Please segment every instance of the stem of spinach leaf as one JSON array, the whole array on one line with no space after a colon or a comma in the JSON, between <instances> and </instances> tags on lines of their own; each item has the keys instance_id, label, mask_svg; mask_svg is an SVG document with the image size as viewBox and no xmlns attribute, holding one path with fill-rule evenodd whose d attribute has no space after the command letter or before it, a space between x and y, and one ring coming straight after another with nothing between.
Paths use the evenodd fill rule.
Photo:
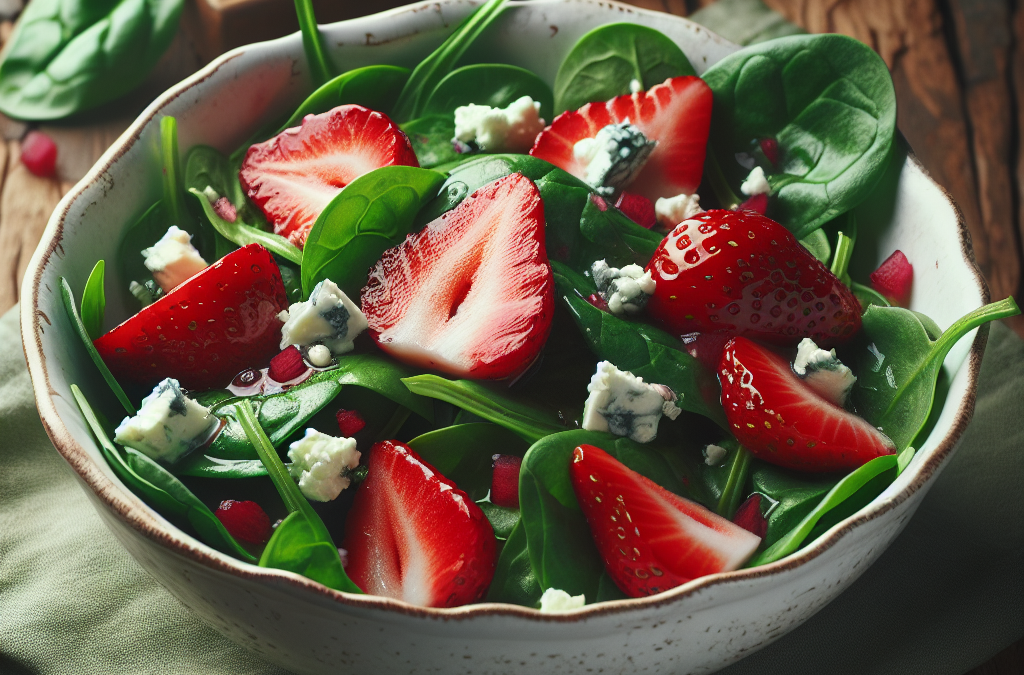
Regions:
<instances>
[{"instance_id":1,"label":"stem of spinach leaf","mask_svg":"<svg viewBox=\"0 0 1024 675\"><path fill-rule=\"evenodd\" d=\"M326 532L322 522L294 482L288 470L278 455L276 450L260 425L250 402L243 402L236 406L237 418L249 441L256 450L259 457L268 470L268 474L289 511L294 512L299 511L312 521L319 522Z\"/></svg>"},{"instance_id":2,"label":"stem of spinach leaf","mask_svg":"<svg viewBox=\"0 0 1024 675\"><path fill-rule=\"evenodd\" d=\"M169 116L161 119L161 150L163 174L163 190L164 200L170 216L171 224L181 227L185 224L184 216L186 212L183 194L183 182L178 149L176 119Z\"/></svg>"},{"instance_id":3,"label":"stem of spinach leaf","mask_svg":"<svg viewBox=\"0 0 1024 675\"><path fill-rule=\"evenodd\" d=\"M295 0L295 8L301 32L304 49L310 70L311 76L316 87L320 87L331 79L334 70L324 47L323 41L315 17L311 0Z\"/></svg>"},{"instance_id":4,"label":"stem of spinach leaf","mask_svg":"<svg viewBox=\"0 0 1024 675\"><path fill-rule=\"evenodd\" d=\"M942 334L935 342L933 352L937 358L944 359L949 350L968 332L990 321L1006 318L1020 314L1020 310L1011 296L1001 301L984 306L962 317L946 330Z\"/></svg>"},{"instance_id":5,"label":"stem of spinach leaf","mask_svg":"<svg viewBox=\"0 0 1024 675\"><path fill-rule=\"evenodd\" d=\"M849 286L851 281L848 269L854 246L854 240L841 231L838 231L835 252L830 270L844 285Z\"/></svg>"},{"instance_id":6,"label":"stem of spinach leaf","mask_svg":"<svg viewBox=\"0 0 1024 675\"><path fill-rule=\"evenodd\" d=\"M412 411L408 408L399 404L389 420L378 434L377 441L389 440L394 438L398 432L411 415Z\"/></svg>"},{"instance_id":7,"label":"stem of spinach leaf","mask_svg":"<svg viewBox=\"0 0 1024 675\"><path fill-rule=\"evenodd\" d=\"M727 480L718 503L716 510L718 514L730 520L733 518L743 496L743 489L749 475L750 466L752 457L750 452L743 446L736 443L736 455L733 459Z\"/></svg>"}]
</instances>

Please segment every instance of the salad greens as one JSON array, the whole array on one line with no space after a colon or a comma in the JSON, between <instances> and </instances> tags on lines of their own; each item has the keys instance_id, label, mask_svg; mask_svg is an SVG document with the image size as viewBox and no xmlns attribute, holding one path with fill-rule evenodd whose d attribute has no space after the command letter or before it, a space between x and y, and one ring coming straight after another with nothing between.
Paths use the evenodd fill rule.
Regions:
<instances>
[{"instance_id":1,"label":"salad greens","mask_svg":"<svg viewBox=\"0 0 1024 675\"><path fill-rule=\"evenodd\" d=\"M98 260L92 271L84 287L81 303L81 320L89 337L95 339L101 336L105 311L104 274L105 264L104 260Z\"/></svg>"},{"instance_id":2,"label":"salad greens","mask_svg":"<svg viewBox=\"0 0 1024 675\"><path fill-rule=\"evenodd\" d=\"M286 122L278 129L278 133L292 127L298 126L306 115L324 113L342 104L356 104L389 114L396 102L398 96L409 77L411 71L402 67L386 65L373 65L351 70L341 74L317 88L296 110Z\"/></svg>"},{"instance_id":3,"label":"salad greens","mask_svg":"<svg viewBox=\"0 0 1024 675\"><path fill-rule=\"evenodd\" d=\"M311 78L316 86L322 86L330 80L334 69L325 47L317 25L311 0L295 0L295 7L307 61L310 70Z\"/></svg>"},{"instance_id":4,"label":"salad greens","mask_svg":"<svg viewBox=\"0 0 1024 675\"><path fill-rule=\"evenodd\" d=\"M440 115L452 117L457 107L473 104L504 108L526 94L540 104L540 116L546 120L552 120L553 96L548 85L536 75L526 69L504 64L474 64L453 70L441 80L430 94L423 108L423 116Z\"/></svg>"}]
</instances>

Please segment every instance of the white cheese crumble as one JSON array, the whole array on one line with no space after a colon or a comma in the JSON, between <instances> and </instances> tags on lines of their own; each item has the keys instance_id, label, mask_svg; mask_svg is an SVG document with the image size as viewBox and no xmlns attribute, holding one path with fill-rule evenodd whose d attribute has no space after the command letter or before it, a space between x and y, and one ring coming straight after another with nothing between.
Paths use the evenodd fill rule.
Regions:
<instances>
[{"instance_id":1,"label":"white cheese crumble","mask_svg":"<svg viewBox=\"0 0 1024 675\"><path fill-rule=\"evenodd\" d=\"M728 453L726 449L720 446L713 444L709 444L704 448L705 462L707 466L718 466L722 464Z\"/></svg>"},{"instance_id":2,"label":"white cheese crumble","mask_svg":"<svg viewBox=\"0 0 1024 675\"><path fill-rule=\"evenodd\" d=\"M574 157L584 168L583 180L598 192L609 195L630 183L641 170L657 143L648 139L638 128L627 120L623 123L608 125L599 130L595 137L582 139L575 144L573 150Z\"/></svg>"},{"instance_id":3,"label":"white cheese crumble","mask_svg":"<svg viewBox=\"0 0 1024 675\"><path fill-rule=\"evenodd\" d=\"M289 445L288 456L292 462L291 470L293 477L297 477L300 490L308 499L324 502L335 500L351 481L345 472L357 468L361 454L356 449L356 442L353 438L333 437L308 427L303 438Z\"/></svg>"},{"instance_id":4,"label":"white cheese crumble","mask_svg":"<svg viewBox=\"0 0 1024 675\"><path fill-rule=\"evenodd\" d=\"M154 279L164 292L169 292L178 285L209 266L191 242L191 234L172 225L163 236L151 247L142 250L142 254L145 258L144 263L153 275Z\"/></svg>"},{"instance_id":5,"label":"white cheese crumble","mask_svg":"<svg viewBox=\"0 0 1024 675\"><path fill-rule=\"evenodd\" d=\"M625 371L621 371L606 360L597 364L597 369L588 386L589 395L585 404L582 423L582 428L586 430L610 432L619 436L626 436L639 443L648 443L656 438L658 424L666 409L665 403L671 403L673 408L677 409L672 402L667 400L663 392L667 387L645 383L643 379Z\"/></svg>"},{"instance_id":6,"label":"white cheese crumble","mask_svg":"<svg viewBox=\"0 0 1024 675\"><path fill-rule=\"evenodd\" d=\"M168 378L158 384L149 395L142 400L142 404L135 417L125 417L115 431L115 442L138 450L155 460L173 463L191 451L205 443L219 426L219 419L210 413L209 409L184 395L177 380Z\"/></svg>"},{"instance_id":7,"label":"white cheese crumble","mask_svg":"<svg viewBox=\"0 0 1024 675\"><path fill-rule=\"evenodd\" d=\"M600 295L608 303L609 311L617 316L626 313L634 314L640 312L650 296L654 294L656 284L650 272L635 264L627 265L621 268L610 268L605 260L597 260L592 265L591 272Z\"/></svg>"},{"instance_id":8,"label":"white cheese crumble","mask_svg":"<svg viewBox=\"0 0 1024 675\"><path fill-rule=\"evenodd\" d=\"M326 279L315 286L308 301L293 303L287 312L279 313L278 318L284 322L280 346L282 350L291 345L300 347L322 342L334 355L346 353L354 348L353 341L369 324L361 311L333 281Z\"/></svg>"},{"instance_id":9,"label":"white cheese crumble","mask_svg":"<svg viewBox=\"0 0 1024 675\"><path fill-rule=\"evenodd\" d=\"M548 588L542 595L540 599L540 611L543 613L563 612L581 608L585 606L585 595L570 596L567 592L554 588Z\"/></svg>"},{"instance_id":10,"label":"white cheese crumble","mask_svg":"<svg viewBox=\"0 0 1024 675\"><path fill-rule=\"evenodd\" d=\"M666 229L673 228L682 222L703 212L699 204L700 196L696 194L681 194L669 198L658 198L655 204L655 212L657 220Z\"/></svg>"},{"instance_id":11,"label":"white cheese crumble","mask_svg":"<svg viewBox=\"0 0 1024 675\"><path fill-rule=\"evenodd\" d=\"M309 361L314 367L325 368L331 364L333 357L330 350L324 345L318 344L310 347L307 352L307 357Z\"/></svg>"},{"instance_id":12,"label":"white cheese crumble","mask_svg":"<svg viewBox=\"0 0 1024 675\"><path fill-rule=\"evenodd\" d=\"M636 94L644 91L642 83L637 79L635 78L630 81L629 85L629 89L632 94Z\"/></svg>"},{"instance_id":13,"label":"white cheese crumble","mask_svg":"<svg viewBox=\"0 0 1024 675\"><path fill-rule=\"evenodd\" d=\"M834 349L828 351L820 349L812 339L804 337L798 345L797 355L792 366L794 371L808 386L828 400L839 406L844 406L857 379L849 368L838 359Z\"/></svg>"},{"instance_id":14,"label":"white cheese crumble","mask_svg":"<svg viewBox=\"0 0 1024 675\"><path fill-rule=\"evenodd\" d=\"M770 194L771 189L762 167L756 165L750 172L745 180L741 184L740 189L743 194L749 197L761 194Z\"/></svg>"},{"instance_id":15,"label":"white cheese crumble","mask_svg":"<svg viewBox=\"0 0 1024 675\"><path fill-rule=\"evenodd\" d=\"M483 152L525 152L531 148L536 137L544 129L546 122L539 115L540 103L535 101L529 96L522 96L505 108L495 108L484 105L471 104L457 107L454 112L455 122L455 140L465 143L474 142Z\"/></svg>"}]
</instances>

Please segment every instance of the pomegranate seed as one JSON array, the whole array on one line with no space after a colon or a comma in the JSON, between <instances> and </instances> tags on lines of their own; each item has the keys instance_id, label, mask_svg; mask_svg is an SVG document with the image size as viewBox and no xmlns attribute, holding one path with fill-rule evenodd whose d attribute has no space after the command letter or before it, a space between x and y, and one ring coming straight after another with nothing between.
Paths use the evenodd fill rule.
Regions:
<instances>
[{"instance_id":1,"label":"pomegranate seed","mask_svg":"<svg viewBox=\"0 0 1024 675\"><path fill-rule=\"evenodd\" d=\"M913 279L913 267L902 251L897 250L882 263L877 270L870 275L871 284L877 291L896 304L905 307L909 302Z\"/></svg>"},{"instance_id":2,"label":"pomegranate seed","mask_svg":"<svg viewBox=\"0 0 1024 675\"><path fill-rule=\"evenodd\" d=\"M772 138L765 138L760 140L759 144L762 151L768 161L772 164L773 168L777 168L778 165L779 153L778 143L776 139Z\"/></svg>"},{"instance_id":3,"label":"pomegranate seed","mask_svg":"<svg viewBox=\"0 0 1024 675\"><path fill-rule=\"evenodd\" d=\"M212 206L214 212L224 220L232 223L236 221L237 217L237 211L234 205L225 197L220 197Z\"/></svg>"},{"instance_id":4,"label":"pomegranate seed","mask_svg":"<svg viewBox=\"0 0 1024 675\"><path fill-rule=\"evenodd\" d=\"M614 205L625 215L639 225L645 228L650 229L657 223L654 205L650 200L643 196L627 192L623 192Z\"/></svg>"},{"instance_id":5,"label":"pomegranate seed","mask_svg":"<svg viewBox=\"0 0 1024 675\"><path fill-rule=\"evenodd\" d=\"M49 177L54 175L58 151L55 142L47 135L38 131L30 131L21 142L21 161L32 174L41 177Z\"/></svg>"},{"instance_id":6,"label":"pomegranate seed","mask_svg":"<svg viewBox=\"0 0 1024 675\"><path fill-rule=\"evenodd\" d=\"M270 363L268 374L271 379L279 383L291 381L299 377L308 370L300 352L294 345L288 347L272 359Z\"/></svg>"},{"instance_id":7,"label":"pomegranate seed","mask_svg":"<svg viewBox=\"0 0 1024 675\"><path fill-rule=\"evenodd\" d=\"M263 544L268 541L272 533L271 521L266 513L256 502L248 501L225 500L221 502L215 514L228 531L235 539L254 544Z\"/></svg>"},{"instance_id":8,"label":"pomegranate seed","mask_svg":"<svg viewBox=\"0 0 1024 675\"><path fill-rule=\"evenodd\" d=\"M757 194L749 198L738 206L735 210L745 210L752 211L765 216L768 204L768 194Z\"/></svg>"},{"instance_id":9,"label":"pomegranate seed","mask_svg":"<svg viewBox=\"0 0 1024 675\"><path fill-rule=\"evenodd\" d=\"M519 508L519 496L518 492L520 468L522 463L522 458L516 456L496 454L492 458L493 464L492 485L490 499L495 505L513 508Z\"/></svg>"},{"instance_id":10,"label":"pomegranate seed","mask_svg":"<svg viewBox=\"0 0 1024 675\"><path fill-rule=\"evenodd\" d=\"M342 436L350 438L360 431L366 426L366 422L362 415L356 410L351 410L339 409L336 414L337 422Z\"/></svg>"},{"instance_id":11,"label":"pomegranate seed","mask_svg":"<svg viewBox=\"0 0 1024 675\"><path fill-rule=\"evenodd\" d=\"M754 493L739 506L733 519L735 524L763 539L767 530L767 521L761 513L761 494Z\"/></svg>"},{"instance_id":12,"label":"pomegranate seed","mask_svg":"<svg viewBox=\"0 0 1024 675\"><path fill-rule=\"evenodd\" d=\"M592 294L586 298L587 302L597 308L607 312L609 310L607 302L600 296L596 294Z\"/></svg>"}]
</instances>

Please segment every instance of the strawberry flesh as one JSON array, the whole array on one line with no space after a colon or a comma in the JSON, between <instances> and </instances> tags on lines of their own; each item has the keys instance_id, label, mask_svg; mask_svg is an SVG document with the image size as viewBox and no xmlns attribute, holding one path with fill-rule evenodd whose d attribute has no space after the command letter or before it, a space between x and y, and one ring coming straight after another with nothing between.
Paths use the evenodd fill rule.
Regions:
<instances>
[{"instance_id":1,"label":"strawberry flesh","mask_svg":"<svg viewBox=\"0 0 1024 675\"><path fill-rule=\"evenodd\" d=\"M752 196L736 207L736 210L742 210L751 211L761 215L763 215L767 212L768 200L768 194L758 194Z\"/></svg>"},{"instance_id":2,"label":"strawberry flesh","mask_svg":"<svg viewBox=\"0 0 1024 675\"><path fill-rule=\"evenodd\" d=\"M250 501L225 500L220 503L215 515L235 539L252 544L265 544L269 539L272 533L271 521L265 512L256 502Z\"/></svg>"},{"instance_id":3,"label":"strawberry flesh","mask_svg":"<svg viewBox=\"0 0 1024 675\"><path fill-rule=\"evenodd\" d=\"M630 597L641 597L665 591L702 576L737 569L753 554L760 542L758 537L696 503L674 494L627 467L598 447L583 445L574 450L569 472L573 488L609 575L619 588Z\"/></svg>"},{"instance_id":4,"label":"strawberry flesh","mask_svg":"<svg viewBox=\"0 0 1024 675\"><path fill-rule=\"evenodd\" d=\"M41 177L52 177L55 172L58 150L54 141L47 134L34 130L27 133L21 143L20 154L21 161L32 174Z\"/></svg>"},{"instance_id":5,"label":"strawberry flesh","mask_svg":"<svg viewBox=\"0 0 1024 675\"><path fill-rule=\"evenodd\" d=\"M783 227L767 217L748 211L711 210L680 223L660 244L647 267L656 283L654 295L648 300L647 311L650 317L674 334L707 333L741 334L781 344L793 345L808 336L821 346L831 346L850 338L860 327L860 305L849 289Z\"/></svg>"},{"instance_id":6,"label":"strawberry flesh","mask_svg":"<svg viewBox=\"0 0 1024 675\"><path fill-rule=\"evenodd\" d=\"M350 438L360 431L366 426L366 422L362 415L356 410L351 410L339 409L336 414L336 419L342 436Z\"/></svg>"},{"instance_id":7,"label":"strawberry flesh","mask_svg":"<svg viewBox=\"0 0 1024 675\"><path fill-rule=\"evenodd\" d=\"M174 377L187 389L198 390L225 386L242 370L264 367L279 350L281 321L276 316L289 306L278 266L269 252L259 244L250 244L230 253L181 284L94 342L99 353L118 380L151 386L165 377Z\"/></svg>"},{"instance_id":8,"label":"strawberry flesh","mask_svg":"<svg viewBox=\"0 0 1024 675\"><path fill-rule=\"evenodd\" d=\"M361 303L372 337L382 349L402 361L461 377L499 379L522 372L537 357L550 331L553 308L553 281L544 246L544 213L538 189L522 174L511 174L480 188L456 207L386 252L370 272L367 286L362 289Z\"/></svg>"},{"instance_id":9,"label":"strawberry flesh","mask_svg":"<svg viewBox=\"0 0 1024 675\"><path fill-rule=\"evenodd\" d=\"M409 447L396 441L385 441L375 444L370 452L367 477L358 488L352 509L347 518L343 548L347 551L349 562L346 570L351 579L367 593L402 600L414 605L433 607L455 607L480 600L486 592L494 573L497 553L493 529L481 509L462 491L423 460Z\"/></svg>"},{"instance_id":10,"label":"strawberry flesh","mask_svg":"<svg viewBox=\"0 0 1024 675\"><path fill-rule=\"evenodd\" d=\"M268 372L268 376L273 380L280 383L288 382L297 378L306 373L309 368L305 363L299 350L292 344L271 359Z\"/></svg>"},{"instance_id":11,"label":"strawberry flesh","mask_svg":"<svg viewBox=\"0 0 1024 675\"><path fill-rule=\"evenodd\" d=\"M514 508L519 508L519 476L523 458L512 455L495 454L492 458L493 465L492 482L490 497L491 502L499 506Z\"/></svg>"},{"instance_id":12,"label":"strawberry flesh","mask_svg":"<svg viewBox=\"0 0 1024 675\"><path fill-rule=\"evenodd\" d=\"M647 91L617 97L609 101L588 103L577 111L568 111L558 116L537 138L530 154L545 160L582 179L585 175L585 166L574 155L574 145L585 138L594 138L601 129L611 124L631 122L649 139L657 141L657 145L629 189L653 202L660 197L673 197L681 193L693 194L700 185L710 125L713 94L701 78L693 76L682 76L667 80Z\"/></svg>"},{"instance_id":13,"label":"strawberry flesh","mask_svg":"<svg viewBox=\"0 0 1024 675\"><path fill-rule=\"evenodd\" d=\"M913 279L913 268L902 251L896 250L869 276L874 289L891 301L900 306L906 307L909 303Z\"/></svg>"},{"instance_id":14,"label":"strawberry flesh","mask_svg":"<svg viewBox=\"0 0 1024 675\"><path fill-rule=\"evenodd\" d=\"M732 522L762 539L766 536L768 523L761 511L761 495L755 493L742 503L737 509Z\"/></svg>"},{"instance_id":15,"label":"strawberry flesh","mask_svg":"<svg viewBox=\"0 0 1024 675\"><path fill-rule=\"evenodd\" d=\"M655 208L651 200L640 195L628 192L622 192L614 205L625 215L639 225L647 229L651 229L657 223Z\"/></svg>"},{"instance_id":16,"label":"strawberry flesh","mask_svg":"<svg viewBox=\"0 0 1024 675\"><path fill-rule=\"evenodd\" d=\"M726 345L718 371L722 389L722 401L730 429L739 441L755 456L768 462L791 469L814 472L850 471L877 457L896 453L893 442L865 420L835 404L816 392L794 373L789 362L778 354L743 337L736 337Z\"/></svg>"},{"instance_id":17,"label":"strawberry flesh","mask_svg":"<svg viewBox=\"0 0 1024 675\"><path fill-rule=\"evenodd\" d=\"M266 141L250 147L240 168L240 180L248 195L264 213L276 232L301 247L320 213L341 190L359 176L381 167L393 165L419 166L407 136L384 114L356 105L343 105L321 114L306 116L299 127L291 128Z\"/></svg>"}]
</instances>

